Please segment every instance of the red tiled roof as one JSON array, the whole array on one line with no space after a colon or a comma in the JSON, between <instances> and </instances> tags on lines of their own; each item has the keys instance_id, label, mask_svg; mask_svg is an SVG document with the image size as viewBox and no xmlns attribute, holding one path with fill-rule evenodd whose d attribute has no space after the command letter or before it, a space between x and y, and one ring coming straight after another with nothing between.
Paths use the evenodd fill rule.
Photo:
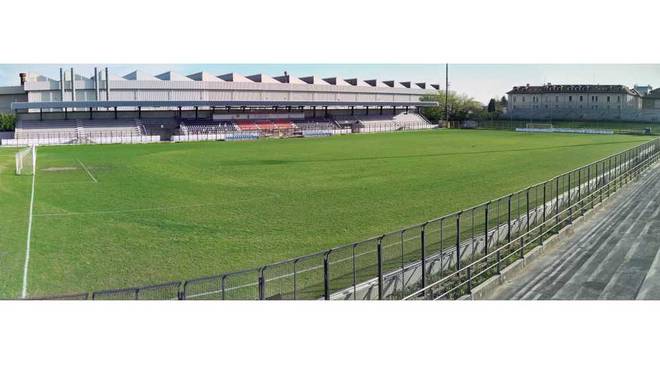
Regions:
<instances>
[{"instance_id":1,"label":"red tiled roof","mask_svg":"<svg viewBox=\"0 0 660 368\"><path fill-rule=\"evenodd\" d=\"M532 94L555 93L627 93L627 94L639 96L638 92L623 85L554 85L548 84L541 86L514 86L512 90L506 93L509 94Z\"/></svg>"}]
</instances>

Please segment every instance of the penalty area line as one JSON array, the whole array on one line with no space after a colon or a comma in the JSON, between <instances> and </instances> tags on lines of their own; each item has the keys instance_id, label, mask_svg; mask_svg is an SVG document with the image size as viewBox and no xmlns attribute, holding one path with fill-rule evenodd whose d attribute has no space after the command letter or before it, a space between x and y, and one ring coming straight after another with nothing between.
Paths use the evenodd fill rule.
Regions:
<instances>
[{"instance_id":1,"label":"penalty area line","mask_svg":"<svg viewBox=\"0 0 660 368\"><path fill-rule=\"evenodd\" d=\"M28 224L26 246L26 253L23 274L22 298L25 299L27 296L27 292L28 274L30 254L31 230L32 230L33 212L35 192L36 168L36 159L35 164L33 169L32 182L30 203L29 212Z\"/></svg>"},{"instance_id":2,"label":"penalty area line","mask_svg":"<svg viewBox=\"0 0 660 368\"><path fill-rule=\"evenodd\" d=\"M98 183L97 179L93 176L88 168L84 164L81 160L77 159L77 160L81 166L86 172L91 179L96 183Z\"/></svg>"}]
</instances>

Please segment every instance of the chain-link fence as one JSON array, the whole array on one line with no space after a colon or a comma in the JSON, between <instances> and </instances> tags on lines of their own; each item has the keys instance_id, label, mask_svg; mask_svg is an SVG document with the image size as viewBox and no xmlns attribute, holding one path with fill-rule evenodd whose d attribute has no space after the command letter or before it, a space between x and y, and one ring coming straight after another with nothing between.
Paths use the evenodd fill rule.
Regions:
<instances>
[{"instance_id":1,"label":"chain-link fence","mask_svg":"<svg viewBox=\"0 0 660 368\"><path fill-rule=\"evenodd\" d=\"M592 208L657 160L660 155L660 139L654 140L571 171L525 189L461 211L363 241L334 248L325 251L248 270L197 279L152 286L93 292L90 299L149 299L286 300L343 299L358 300L416 298L452 299L469 292L475 284L495 274L555 233ZM82 299L88 297L85 293L48 299Z\"/></svg>"}]
</instances>

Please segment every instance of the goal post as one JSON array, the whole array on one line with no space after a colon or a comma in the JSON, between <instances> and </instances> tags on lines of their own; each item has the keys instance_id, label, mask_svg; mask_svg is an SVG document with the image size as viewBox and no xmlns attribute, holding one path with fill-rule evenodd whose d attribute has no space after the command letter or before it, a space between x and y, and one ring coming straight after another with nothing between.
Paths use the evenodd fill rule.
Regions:
<instances>
[{"instance_id":1,"label":"goal post","mask_svg":"<svg viewBox=\"0 0 660 368\"><path fill-rule=\"evenodd\" d=\"M553 129L553 124L549 123L526 123L526 128L533 129Z\"/></svg>"},{"instance_id":2,"label":"goal post","mask_svg":"<svg viewBox=\"0 0 660 368\"><path fill-rule=\"evenodd\" d=\"M32 145L17 152L15 156L16 162L16 175L34 175L34 171L36 166L36 146Z\"/></svg>"}]
</instances>

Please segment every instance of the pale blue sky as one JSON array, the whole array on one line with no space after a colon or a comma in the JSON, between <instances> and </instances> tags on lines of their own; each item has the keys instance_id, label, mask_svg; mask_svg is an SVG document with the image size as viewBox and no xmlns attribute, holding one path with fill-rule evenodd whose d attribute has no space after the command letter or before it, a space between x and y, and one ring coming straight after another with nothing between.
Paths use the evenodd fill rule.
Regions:
<instances>
[{"instance_id":1,"label":"pale blue sky","mask_svg":"<svg viewBox=\"0 0 660 368\"><path fill-rule=\"evenodd\" d=\"M552 83L557 84L569 83L610 84L623 84L631 87L635 84L650 84L655 87L660 87L660 64L456 64L450 64L450 89L473 97L485 103L492 97L504 95L513 85ZM437 83L444 86L445 74L445 64L253 64L118 64L109 66L111 73L121 76L138 69L155 75L170 70L186 75L203 70L217 75L234 72L246 75L261 73L272 75L281 75L285 70L295 76L317 75L321 77L338 76L346 78L377 79ZM60 66L67 68L73 66L80 75L92 75L94 65L22 64L0 64L0 86L19 84L18 73L23 71L40 73L57 80Z\"/></svg>"}]
</instances>

